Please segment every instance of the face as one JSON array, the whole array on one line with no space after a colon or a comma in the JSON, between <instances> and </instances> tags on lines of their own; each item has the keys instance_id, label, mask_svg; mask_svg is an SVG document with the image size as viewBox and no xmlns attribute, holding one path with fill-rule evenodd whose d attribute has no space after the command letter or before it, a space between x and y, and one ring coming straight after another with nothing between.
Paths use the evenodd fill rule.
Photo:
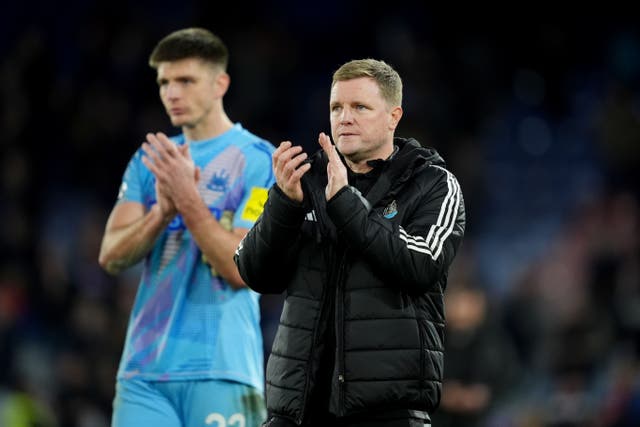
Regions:
<instances>
[{"instance_id":1,"label":"face","mask_svg":"<svg viewBox=\"0 0 640 427\"><path fill-rule=\"evenodd\" d=\"M160 97L173 125L177 126L195 128L202 124L211 118L217 104L221 102L222 97L226 91L228 84L228 75L209 64L195 57L176 61L161 62L157 69L157 80L159 87Z\"/></svg>"},{"instance_id":2,"label":"face","mask_svg":"<svg viewBox=\"0 0 640 427\"><path fill-rule=\"evenodd\" d=\"M390 107L381 95L379 87L374 79L366 77L336 82L331 89L330 102L330 117L332 136L338 150L350 163L361 163L369 160L388 157L393 152L393 135L402 114L402 110L400 106Z\"/></svg>"}]
</instances>

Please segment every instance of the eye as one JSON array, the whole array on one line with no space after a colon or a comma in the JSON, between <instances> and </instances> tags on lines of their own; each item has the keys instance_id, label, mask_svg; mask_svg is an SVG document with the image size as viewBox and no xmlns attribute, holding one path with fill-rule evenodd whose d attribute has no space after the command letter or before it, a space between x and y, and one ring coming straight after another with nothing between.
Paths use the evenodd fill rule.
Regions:
<instances>
[{"instance_id":1,"label":"eye","mask_svg":"<svg viewBox=\"0 0 640 427\"><path fill-rule=\"evenodd\" d=\"M341 109L342 108L338 105L333 105L332 107L331 105L330 111L333 112L339 112Z\"/></svg>"},{"instance_id":2,"label":"eye","mask_svg":"<svg viewBox=\"0 0 640 427\"><path fill-rule=\"evenodd\" d=\"M367 107L361 104L357 104L356 107L357 110L359 111L363 111L367 109Z\"/></svg>"}]
</instances>

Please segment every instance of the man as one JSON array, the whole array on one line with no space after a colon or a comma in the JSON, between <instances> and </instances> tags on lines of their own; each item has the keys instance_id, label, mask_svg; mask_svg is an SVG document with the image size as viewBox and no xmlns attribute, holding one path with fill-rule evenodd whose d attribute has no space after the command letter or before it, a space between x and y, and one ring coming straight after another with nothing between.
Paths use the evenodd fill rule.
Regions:
<instances>
[{"instance_id":1,"label":"man","mask_svg":"<svg viewBox=\"0 0 640 427\"><path fill-rule=\"evenodd\" d=\"M118 373L112 426L123 427L145 425L159 427L218 425L260 425L266 415L263 398L263 358L258 295L246 287L233 261L234 250L260 214L269 188L274 182L271 160L275 147L232 122L224 111L223 98L229 85L227 48L217 36L204 29L190 28L171 33L159 42L151 54L149 64L156 69L161 100L173 125L181 127L183 133L171 139L161 133L150 133L126 169L117 202L108 220L100 254L100 264L113 275L143 259L144 269L130 319Z\"/></svg>"},{"instance_id":2,"label":"man","mask_svg":"<svg viewBox=\"0 0 640 427\"><path fill-rule=\"evenodd\" d=\"M401 116L402 81L396 71L383 61L364 59L347 62L334 73L330 97L330 123L335 146L324 132L319 135L321 150L309 159L300 147L284 140L272 155L276 184L270 190L263 214L239 245L235 258L241 275L250 287L261 293L286 293L281 319L267 366L268 427L296 425L313 426L429 426L429 414L437 409L440 397L443 366L444 295L448 269L461 242L465 225L464 203L458 183L435 150L422 148L416 140L393 137Z\"/></svg>"}]
</instances>

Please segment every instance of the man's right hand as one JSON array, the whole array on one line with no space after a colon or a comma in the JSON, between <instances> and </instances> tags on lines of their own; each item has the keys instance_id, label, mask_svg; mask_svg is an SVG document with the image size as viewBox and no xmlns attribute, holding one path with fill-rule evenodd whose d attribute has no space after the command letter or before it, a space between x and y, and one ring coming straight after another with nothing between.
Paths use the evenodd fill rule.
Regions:
<instances>
[{"instance_id":1,"label":"man's right hand","mask_svg":"<svg viewBox=\"0 0 640 427\"><path fill-rule=\"evenodd\" d=\"M301 178L312 166L308 163L303 163L307 158L307 154L303 152L301 146L293 146L290 141L283 141L273 154L273 168L277 185L288 197L294 201L299 202L303 201L304 196L301 184Z\"/></svg>"},{"instance_id":2,"label":"man's right hand","mask_svg":"<svg viewBox=\"0 0 640 427\"><path fill-rule=\"evenodd\" d=\"M155 187L157 202L160 212L162 216L165 221L169 221L173 219L176 215L178 211L175 205L170 197L166 193L159 184L156 179Z\"/></svg>"}]
</instances>

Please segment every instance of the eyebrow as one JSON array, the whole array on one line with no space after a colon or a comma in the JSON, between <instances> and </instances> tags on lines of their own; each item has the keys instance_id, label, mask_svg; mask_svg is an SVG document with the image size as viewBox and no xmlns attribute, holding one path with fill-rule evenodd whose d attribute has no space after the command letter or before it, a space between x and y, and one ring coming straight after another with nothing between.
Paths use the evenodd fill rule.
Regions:
<instances>
[{"instance_id":1,"label":"eyebrow","mask_svg":"<svg viewBox=\"0 0 640 427\"><path fill-rule=\"evenodd\" d=\"M168 82L166 81L173 80L179 80L177 81L186 80L196 80L198 79L194 76L189 74L183 74L185 75L181 75L175 76L170 79L166 77L162 77L162 78L159 77L156 79L157 83Z\"/></svg>"}]
</instances>

